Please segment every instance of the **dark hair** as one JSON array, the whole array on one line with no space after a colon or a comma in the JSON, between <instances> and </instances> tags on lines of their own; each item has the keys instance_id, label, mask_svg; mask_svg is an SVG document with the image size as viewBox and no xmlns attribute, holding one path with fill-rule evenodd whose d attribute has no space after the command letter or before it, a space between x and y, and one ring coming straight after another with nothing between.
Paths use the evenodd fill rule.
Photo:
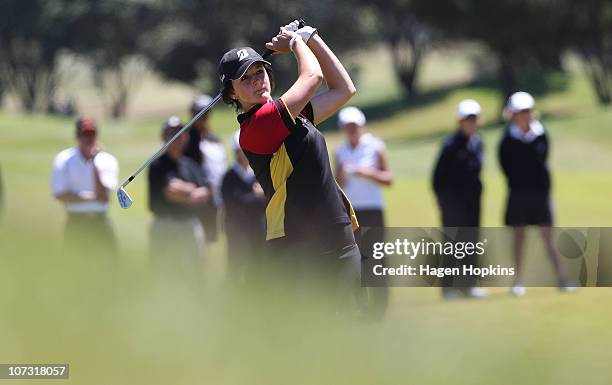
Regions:
<instances>
[{"instance_id":1,"label":"dark hair","mask_svg":"<svg viewBox=\"0 0 612 385\"><path fill-rule=\"evenodd\" d=\"M231 95L233 88L231 80L229 79L223 82L223 87L221 92L222 94L222 99L224 103L234 106L236 112L241 111L242 107L240 103L237 99L232 99ZM269 64L263 63L264 67L266 71L270 82L271 90L274 90L275 84L272 68Z\"/></svg>"}]
</instances>

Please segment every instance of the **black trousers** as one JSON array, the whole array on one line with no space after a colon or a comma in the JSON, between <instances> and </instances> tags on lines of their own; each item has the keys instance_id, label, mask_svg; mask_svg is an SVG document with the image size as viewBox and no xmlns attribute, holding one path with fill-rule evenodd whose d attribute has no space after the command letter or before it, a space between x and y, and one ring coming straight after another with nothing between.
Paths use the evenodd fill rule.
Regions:
<instances>
[{"instance_id":1,"label":"black trousers","mask_svg":"<svg viewBox=\"0 0 612 385\"><path fill-rule=\"evenodd\" d=\"M480 194L458 194L438 195L438 202L440 209L444 235L444 242L478 242L480 221ZM451 268L458 267L462 270L464 266L478 266L478 258L476 255L466 256L461 259L450 256L441 256L440 266L446 268ZM444 276L440 283L443 288L454 287L472 287L477 285L477 278L473 276L463 276L456 278L452 276Z\"/></svg>"}]
</instances>

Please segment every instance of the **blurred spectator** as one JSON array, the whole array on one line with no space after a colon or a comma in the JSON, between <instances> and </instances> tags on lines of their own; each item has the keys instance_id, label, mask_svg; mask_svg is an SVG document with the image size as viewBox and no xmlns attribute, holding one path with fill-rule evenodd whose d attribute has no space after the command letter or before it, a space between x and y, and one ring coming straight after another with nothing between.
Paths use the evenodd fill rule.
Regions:
<instances>
[{"instance_id":1,"label":"blurred spectator","mask_svg":"<svg viewBox=\"0 0 612 385\"><path fill-rule=\"evenodd\" d=\"M549 144L548 137L542 123L534 118L533 110L535 105L533 97L525 92L516 92L509 98L506 109L506 115L510 120L500 144L499 157L500 163L507 180L509 191L505 216L505 225L514 227L514 255L517 273L514 285L511 289L511 295L522 296L527 292L521 278L521 273L525 235L525 229L527 225L536 225L540 227L540 231L546 246L548 254L557 274L560 289L567 291L574 290L567 282L565 270L561 264L559 256L552 239L551 228L553 221L553 213L550 193L551 187L551 178L547 163Z\"/></svg>"},{"instance_id":2,"label":"blurred spectator","mask_svg":"<svg viewBox=\"0 0 612 385\"><path fill-rule=\"evenodd\" d=\"M154 218L150 233L150 242L151 252L154 263L167 266L191 269L198 266L205 252L205 232L198 218L198 212L210 199L210 190L207 186L202 170L197 163L183 155L189 139L187 133L184 133L168 147L166 153L157 159L151 164L148 177L149 183L149 206ZM162 138L165 142L181 129L182 123L178 117L172 115L162 127Z\"/></svg>"},{"instance_id":3,"label":"blurred spectator","mask_svg":"<svg viewBox=\"0 0 612 385\"><path fill-rule=\"evenodd\" d=\"M384 201L381 186L388 186L392 184L393 176L388 163L386 149L383 141L366 131L366 118L362 111L355 107L346 107L339 112L338 125L344 132L346 136L346 141L340 145L336 151L336 178L338 183L345 192L354 208L361 228L373 227L382 230L384 226ZM361 252L372 251L371 247L365 245Z\"/></svg>"},{"instance_id":4,"label":"blurred spectator","mask_svg":"<svg viewBox=\"0 0 612 385\"><path fill-rule=\"evenodd\" d=\"M227 167L227 157L224 145L210 128L209 121L210 112L205 114L194 123L189 132L189 142L186 150L185 155L198 163L202 167L204 174L212 189L212 198L210 202L201 212L202 214L200 218L205 229L208 242L213 242L217 240L217 236L219 225L219 210L222 205L222 200L220 191L222 179ZM212 98L207 95L199 95L194 98L190 110L193 117L211 102Z\"/></svg>"},{"instance_id":5,"label":"blurred spectator","mask_svg":"<svg viewBox=\"0 0 612 385\"><path fill-rule=\"evenodd\" d=\"M433 185L440 211L445 237L451 232L450 227L457 228L452 241L478 242L478 228L480 224L480 211L482 186L480 176L482 166L483 146L477 131L480 124L481 107L475 100L467 99L459 102L456 115L458 123L458 129L445 140L434 169L433 176ZM470 297L482 297L486 295L486 290L476 287L477 281L475 277L463 277L455 280L453 276L447 275L441 281L443 297L447 299L452 299L465 296ZM442 256L442 267L451 268L459 264L464 265L474 265L478 263L475 255L459 260L453 257Z\"/></svg>"},{"instance_id":6,"label":"blurred spectator","mask_svg":"<svg viewBox=\"0 0 612 385\"><path fill-rule=\"evenodd\" d=\"M391 185L393 181L393 176L389 166L387 154L384 142L367 131L366 126L366 118L363 112L355 107L346 107L339 111L338 120L338 125L344 132L346 141L337 148L335 157L337 182L344 191L352 204L360 226L355 235L356 241L360 249L362 261L372 258L373 246L374 242L383 242L385 237L384 205L382 187ZM377 287L369 290L373 306L383 312L388 302L388 287ZM382 264L383 260L377 262Z\"/></svg>"},{"instance_id":7,"label":"blurred spectator","mask_svg":"<svg viewBox=\"0 0 612 385\"><path fill-rule=\"evenodd\" d=\"M109 192L117 187L119 167L116 158L103 150L97 140L97 127L94 121L89 117L81 117L76 124L76 137L78 145L60 152L54 159L51 183L52 192L56 199L63 203L68 215L65 231L65 243L68 251L81 253L117 255L117 243L113 229L107 214L109 206Z\"/></svg>"},{"instance_id":8,"label":"blurred spectator","mask_svg":"<svg viewBox=\"0 0 612 385\"><path fill-rule=\"evenodd\" d=\"M259 266L265 240L266 223L265 216L266 201L263 189L257 182L253 171L250 167L248 160L241 149L239 143L239 130L232 136L232 146L236 158L234 164L226 173L223 179L221 190L224 203L225 225L225 231L227 236L228 260L229 270L233 273L243 272L239 276Z\"/></svg>"}]
</instances>

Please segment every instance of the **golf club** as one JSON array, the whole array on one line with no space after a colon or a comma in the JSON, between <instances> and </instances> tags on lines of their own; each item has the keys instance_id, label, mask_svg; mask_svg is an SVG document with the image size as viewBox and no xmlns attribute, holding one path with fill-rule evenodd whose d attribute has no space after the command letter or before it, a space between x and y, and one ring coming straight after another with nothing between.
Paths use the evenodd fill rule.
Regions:
<instances>
[{"instance_id":1,"label":"golf club","mask_svg":"<svg viewBox=\"0 0 612 385\"><path fill-rule=\"evenodd\" d=\"M133 181L135 177L147 167L156 159L163 154L166 150L178 137L185 132L203 115L212 109L216 103L220 100L222 96L221 92L219 92L208 105L201 110L171 138L153 155L142 164L139 169L123 182L117 191L117 199L121 208L126 209L132 205L133 200L124 188ZM265 59L274 53L274 51L267 49L262 56ZM306 23L300 19L298 27L299 28L303 27Z\"/></svg>"}]
</instances>

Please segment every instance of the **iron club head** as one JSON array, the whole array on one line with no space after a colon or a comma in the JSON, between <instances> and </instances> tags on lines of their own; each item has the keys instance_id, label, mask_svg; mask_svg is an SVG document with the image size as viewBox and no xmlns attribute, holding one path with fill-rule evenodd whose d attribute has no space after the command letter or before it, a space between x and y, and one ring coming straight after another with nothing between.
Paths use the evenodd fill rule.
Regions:
<instances>
[{"instance_id":1,"label":"iron club head","mask_svg":"<svg viewBox=\"0 0 612 385\"><path fill-rule=\"evenodd\" d=\"M128 208L132 205L133 201L131 197L129 195L125 190L123 186L121 186L117 191L117 197L119 204L123 209L127 209Z\"/></svg>"}]
</instances>

